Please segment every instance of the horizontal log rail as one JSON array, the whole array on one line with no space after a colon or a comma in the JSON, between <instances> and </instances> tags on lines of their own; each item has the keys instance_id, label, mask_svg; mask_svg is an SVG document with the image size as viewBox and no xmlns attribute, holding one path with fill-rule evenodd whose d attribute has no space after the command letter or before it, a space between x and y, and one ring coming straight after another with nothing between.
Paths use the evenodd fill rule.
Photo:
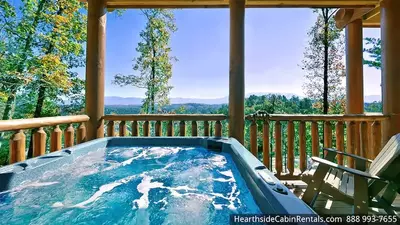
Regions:
<instances>
[{"instance_id":1,"label":"horizontal log rail","mask_svg":"<svg viewBox=\"0 0 400 225\"><path fill-rule=\"evenodd\" d=\"M40 156L46 154L47 146L47 137L50 136L49 151L52 152L57 151L62 149L62 147L70 147L76 144L86 141L86 128L85 124L89 119L89 117L85 115L79 115L75 116L66 116L50 117L26 119L6 120L0 122L0 132L12 131L13 133L10 138L9 147L9 164L25 160L27 151L26 144L26 136L25 134L27 130L31 130L30 134L33 154L31 155L34 157ZM64 132L61 130L60 125L66 125ZM78 124L76 128L76 139L75 136L75 129L73 124ZM63 132L64 134L64 145L62 146Z\"/></svg>"},{"instance_id":2,"label":"horizontal log rail","mask_svg":"<svg viewBox=\"0 0 400 225\"><path fill-rule=\"evenodd\" d=\"M352 121L357 122L364 121L368 122L379 121L383 121L389 119L390 116L387 115L371 113L372 114L349 114L345 115L341 114L331 114L325 115L317 114L313 115L313 114L308 115L304 114L255 114L247 115L246 118L247 120L251 120L255 118L259 120L267 119L271 121L328 121Z\"/></svg>"},{"instance_id":3,"label":"horizontal log rail","mask_svg":"<svg viewBox=\"0 0 400 225\"><path fill-rule=\"evenodd\" d=\"M86 122L89 120L89 117L85 115L79 115L75 116L68 116L48 117L38 118L26 119L4 120L0 120L0 131L10 131L22 129L28 129L52 126L63 124L77 123Z\"/></svg>"},{"instance_id":4,"label":"horizontal log rail","mask_svg":"<svg viewBox=\"0 0 400 225\"><path fill-rule=\"evenodd\" d=\"M186 127L191 126L191 136L215 136L219 137L222 136L222 126L221 122L227 119L227 116L220 114L149 114L127 114L125 115L106 115L102 118L107 121L106 136L110 137L117 136L187 136ZM198 125L199 121L203 123L203 132L199 133ZM115 132L116 128L116 122L119 122L118 128L118 132ZM210 125L210 123L214 122L214 126Z\"/></svg>"},{"instance_id":5,"label":"horizontal log rail","mask_svg":"<svg viewBox=\"0 0 400 225\"><path fill-rule=\"evenodd\" d=\"M302 115L280 114L268 114L261 111L245 117L250 126L249 135L250 133L250 151L265 163L267 167L275 171L277 176L283 179L298 179L300 174L307 168L308 158L312 156L322 156L322 147L333 147L339 150L372 159L380 152L382 145L382 122L389 119L390 116L381 114L341 115ZM348 157L347 159L340 155L336 159L339 164L354 167L355 163L352 158Z\"/></svg>"}]
</instances>

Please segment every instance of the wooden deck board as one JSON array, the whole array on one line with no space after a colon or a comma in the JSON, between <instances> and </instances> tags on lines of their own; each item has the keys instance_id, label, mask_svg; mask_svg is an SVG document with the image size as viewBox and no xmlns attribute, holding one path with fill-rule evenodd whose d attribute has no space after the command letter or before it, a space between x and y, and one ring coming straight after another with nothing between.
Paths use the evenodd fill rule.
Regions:
<instances>
[{"instance_id":1,"label":"wooden deck board","mask_svg":"<svg viewBox=\"0 0 400 225\"><path fill-rule=\"evenodd\" d=\"M353 211L353 206L340 201L336 201L330 196L323 193L319 195L314 206L314 209L317 213L322 215L326 214L348 214ZM290 180L286 181L280 181L287 186L293 194L294 193L297 197L301 198L307 186L307 184L300 180ZM370 208L369 211L370 214L387 214L383 209L374 208ZM400 195L398 195L394 201L393 206L400 207ZM346 190L349 192L354 192L354 190ZM400 210L395 211L400 215ZM348 186L347 186L347 188L353 188Z\"/></svg>"}]
</instances>

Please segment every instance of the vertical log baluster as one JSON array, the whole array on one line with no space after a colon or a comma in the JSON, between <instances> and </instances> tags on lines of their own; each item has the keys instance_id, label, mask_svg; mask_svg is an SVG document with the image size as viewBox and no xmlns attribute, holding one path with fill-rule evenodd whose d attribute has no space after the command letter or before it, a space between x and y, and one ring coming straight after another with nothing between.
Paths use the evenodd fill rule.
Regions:
<instances>
[{"instance_id":1,"label":"vertical log baluster","mask_svg":"<svg viewBox=\"0 0 400 225\"><path fill-rule=\"evenodd\" d=\"M155 136L162 136L162 126L161 121L156 121L155 126Z\"/></svg>"},{"instance_id":2,"label":"vertical log baluster","mask_svg":"<svg viewBox=\"0 0 400 225\"><path fill-rule=\"evenodd\" d=\"M138 121L134 120L132 123L132 136L136 136L135 137L139 136L139 126Z\"/></svg>"},{"instance_id":3,"label":"vertical log baluster","mask_svg":"<svg viewBox=\"0 0 400 225\"><path fill-rule=\"evenodd\" d=\"M368 125L366 121L364 121L360 123L360 131L361 135L360 142L360 151L361 157L367 158L367 152L369 148L368 137ZM356 168L359 169L363 169L365 170L367 165L366 165L364 161L363 166L362 164L360 168Z\"/></svg>"},{"instance_id":4,"label":"vertical log baluster","mask_svg":"<svg viewBox=\"0 0 400 225\"><path fill-rule=\"evenodd\" d=\"M299 141L300 167L301 172L303 172L306 170L307 166L307 162L306 157L307 159L306 150L306 125L305 121L300 121L299 126Z\"/></svg>"},{"instance_id":5,"label":"vertical log baluster","mask_svg":"<svg viewBox=\"0 0 400 225\"><path fill-rule=\"evenodd\" d=\"M354 145L355 143L353 154L360 156L361 156L361 149L360 145L361 146L360 142L361 138L361 131L360 133L361 128L360 127L361 123L357 121L356 123L355 121L355 133L354 140L355 138Z\"/></svg>"},{"instance_id":6,"label":"vertical log baluster","mask_svg":"<svg viewBox=\"0 0 400 225\"><path fill-rule=\"evenodd\" d=\"M74 144L74 128L72 124L69 124L67 128L65 129L64 134L64 146L65 148L70 147L72 147Z\"/></svg>"},{"instance_id":7,"label":"vertical log baluster","mask_svg":"<svg viewBox=\"0 0 400 225\"><path fill-rule=\"evenodd\" d=\"M120 137L124 137L127 136L127 128L126 121L121 121L119 124L119 135Z\"/></svg>"},{"instance_id":8,"label":"vertical log baluster","mask_svg":"<svg viewBox=\"0 0 400 225\"><path fill-rule=\"evenodd\" d=\"M264 119L263 130L263 162L265 166L269 169L270 169L270 149L269 132L270 128L269 127L269 121L265 120Z\"/></svg>"},{"instance_id":9,"label":"vertical log baluster","mask_svg":"<svg viewBox=\"0 0 400 225\"><path fill-rule=\"evenodd\" d=\"M275 157L276 163L275 161L276 172L279 177L282 171L282 148L281 129L281 125L280 121L276 121L275 124Z\"/></svg>"},{"instance_id":10,"label":"vertical log baluster","mask_svg":"<svg viewBox=\"0 0 400 225\"><path fill-rule=\"evenodd\" d=\"M361 157L368 158L368 151L369 147L368 138L368 125L366 121L362 121L360 127L361 131L361 135L360 148Z\"/></svg>"},{"instance_id":11,"label":"vertical log baluster","mask_svg":"<svg viewBox=\"0 0 400 225\"><path fill-rule=\"evenodd\" d=\"M37 157L45 154L46 148L46 134L42 126L34 133L33 142L33 157Z\"/></svg>"},{"instance_id":12,"label":"vertical log baluster","mask_svg":"<svg viewBox=\"0 0 400 225\"><path fill-rule=\"evenodd\" d=\"M222 126L220 121L219 120L215 122L215 137L221 137L222 135Z\"/></svg>"},{"instance_id":13,"label":"vertical log baluster","mask_svg":"<svg viewBox=\"0 0 400 225\"><path fill-rule=\"evenodd\" d=\"M332 146L332 126L330 121L325 121L324 124L324 147L327 148L331 148Z\"/></svg>"},{"instance_id":14,"label":"vertical log baluster","mask_svg":"<svg viewBox=\"0 0 400 225\"><path fill-rule=\"evenodd\" d=\"M174 132L174 128L173 121L170 120L168 123L167 128L167 136L173 136Z\"/></svg>"},{"instance_id":15,"label":"vertical log baluster","mask_svg":"<svg viewBox=\"0 0 400 225\"><path fill-rule=\"evenodd\" d=\"M204 136L210 136L210 131L209 122L208 121L204 121Z\"/></svg>"},{"instance_id":16,"label":"vertical log baluster","mask_svg":"<svg viewBox=\"0 0 400 225\"><path fill-rule=\"evenodd\" d=\"M24 130L18 130L11 136L9 144L9 160L10 164L18 162L23 161L26 159L26 152L25 154L26 148L26 137L23 131Z\"/></svg>"},{"instance_id":17,"label":"vertical log baluster","mask_svg":"<svg viewBox=\"0 0 400 225\"><path fill-rule=\"evenodd\" d=\"M179 131L180 136L185 136L186 130L186 126L185 121L180 121L179 128L181 129L179 130L180 132Z\"/></svg>"},{"instance_id":18,"label":"vertical log baluster","mask_svg":"<svg viewBox=\"0 0 400 225\"><path fill-rule=\"evenodd\" d=\"M338 121L336 125L336 149L343 152L345 151L344 140L344 125L343 121ZM343 155L341 154L337 154L337 158L338 164L343 165Z\"/></svg>"},{"instance_id":19,"label":"vertical log baluster","mask_svg":"<svg viewBox=\"0 0 400 225\"><path fill-rule=\"evenodd\" d=\"M356 123L353 121L352 121L348 123L347 134L347 150L346 152L350 154L354 154L356 137L355 139L356 133ZM351 156L347 157L347 163L348 167L353 168L354 168L354 160Z\"/></svg>"},{"instance_id":20,"label":"vertical log baluster","mask_svg":"<svg viewBox=\"0 0 400 225\"><path fill-rule=\"evenodd\" d=\"M143 136L148 137L150 133L150 128L149 121L145 121L143 124Z\"/></svg>"},{"instance_id":21,"label":"vertical log baluster","mask_svg":"<svg viewBox=\"0 0 400 225\"><path fill-rule=\"evenodd\" d=\"M86 128L85 123L81 122L77 129L77 141L76 139L77 144L78 144L82 143L86 141Z\"/></svg>"},{"instance_id":22,"label":"vertical log baluster","mask_svg":"<svg viewBox=\"0 0 400 225\"><path fill-rule=\"evenodd\" d=\"M381 150L382 144L382 133L381 122L379 121L374 121L372 125L372 159L371 157L372 161L378 155Z\"/></svg>"},{"instance_id":23,"label":"vertical log baluster","mask_svg":"<svg viewBox=\"0 0 400 225\"><path fill-rule=\"evenodd\" d=\"M110 120L107 125L107 136L109 137L113 137L115 136L114 121L112 121Z\"/></svg>"},{"instance_id":24,"label":"vertical log baluster","mask_svg":"<svg viewBox=\"0 0 400 225\"><path fill-rule=\"evenodd\" d=\"M367 124L367 131L368 145L369 149L367 149L367 157L368 159L372 159L373 157L373 149L372 132L372 126L373 122L372 121L368 121Z\"/></svg>"},{"instance_id":25,"label":"vertical log baluster","mask_svg":"<svg viewBox=\"0 0 400 225\"><path fill-rule=\"evenodd\" d=\"M288 121L287 134L287 151L288 149L287 156L287 167L291 176L294 172L294 125L293 121Z\"/></svg>"},{"instance_id":26,"label":"vertical log baluster","mask_svg":"<svg viewBox=\"0 0 400 225\"><path fill-rule=\"evenodd\" d=\"M318 127L318 123L316 121L312 121L311 126L312 145L312 156L316 156L319 157L319 140Z\"/></svg>"},{"instance_id":27,"label":"vertical log baluster","mask_svg":"<svg viewBox=\"0 0 400 225\"><path fill-rule=\"evenodd\" d=\"M257 126L255 118L251 121L250 130L250 149L253 155L257 158L258 158L258 154L257 137Z\"/></svg>"},{"instance_id":28,"label":"vertical log baluster","mask_svg":"<svg viewBox=\"0 0 400 225\"><path fill-rule=\"evenodd\" d=\"M192 131L193 132L191 132L193 137L194 137L198 136L197 123L196 121L192 121L192 128L191 126Z\"/></svg>"},{"instance_id":29,"label":"vertical log baluster","mask_svg":"<svg viewBox=\"0 0 400 225\"><path fill-rule=\"evenodd\" d=\"M61 147L62 139L62 132L58 125L56 125L53 130L51 134L50 147L50 151L53 152L61 150L62 146Z\"/></svg>"}]
</instances>

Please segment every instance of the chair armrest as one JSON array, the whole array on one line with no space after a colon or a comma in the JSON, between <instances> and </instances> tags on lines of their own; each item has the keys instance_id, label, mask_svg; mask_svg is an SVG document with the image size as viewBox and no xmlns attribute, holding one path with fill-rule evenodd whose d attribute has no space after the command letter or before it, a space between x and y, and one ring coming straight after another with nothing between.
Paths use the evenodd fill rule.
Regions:
<instances>
[{"instance_id":1,"label":"chair armrest","mask_svg":"<svg viewBox=\"0 0 400 225\"><path fill-rule=\"evenodd\" d=\"M359 156L353 154L347 153L331 148L323 148L324 150L337 153L338 154L339 154L351 157L355 159L361 160L369 163L372 163L373 161L369 159Z\"/></svg>"},{"instance_id":2,"label":"chair armrest","mask_svg":"<svg viewBox=\"0 0 400 225\"><path fill-rule=\"evenodd\" d=\"M311 159L314 161L319 163L331 167L329 168L333 168L341 170L352 174L370 179L385 181L387 181L386 180L377 176L372 175L366 172L365 172L347 167L342 166L327 160L317 157L312 157Z\"/></svg>"}]
</instances>

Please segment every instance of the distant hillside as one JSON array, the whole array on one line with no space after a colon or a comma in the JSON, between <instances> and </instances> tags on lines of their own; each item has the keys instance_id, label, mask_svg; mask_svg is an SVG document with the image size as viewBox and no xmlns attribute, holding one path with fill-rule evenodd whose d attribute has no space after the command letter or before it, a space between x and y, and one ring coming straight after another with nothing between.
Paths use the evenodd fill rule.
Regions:
<instances>
[{"instance_id":1,"label":"distant hillside","mask_svg":"<svg viewBox=\"0 0 400 225\"><path fill-rule=\"evenodd\" d=\"M189 98L184 98L179 97L175 98L170 98L171 105L172 104L186 104L190 103L199 104L203 104L214 105L227 104L229 100L229 97L224 97L211 99ZM106 96L105 99L105 105L141 105L142 103L143 98L131 97ZM275 94L273 93L248 93L247 95L246 93L246 98L252 95L263 96L261 95ZM291 98L292 96L296 96L295 94L291 93L274 93L277 94L284 95L288 98Z\"/></svg>"},{"instance_id":2,"label":"distant hillside","mask_svg":"<svg viewBox=\"0 0 400 225\"><path fill-rule=\"evenodd\" d=\"M199 104L216 105L227 104L230 98L226 97L211 99L188 98L178 98L170 98L171 104L186 104L190 103ZM131 97L105 96L105 105L115 105L119 106L126 105L141 105L143 98ZM258 93L250 93L246 94L246 98L252 95L260 96L264 95L275 94L283 95L289 98L296 96L301 98L302 97L292 93L274 93L260 92ZM376 101L379 102L381 101L381 95L371 95L369 96L365 96L365 103L371 103Z\"/></svg>"}]
</instances>

